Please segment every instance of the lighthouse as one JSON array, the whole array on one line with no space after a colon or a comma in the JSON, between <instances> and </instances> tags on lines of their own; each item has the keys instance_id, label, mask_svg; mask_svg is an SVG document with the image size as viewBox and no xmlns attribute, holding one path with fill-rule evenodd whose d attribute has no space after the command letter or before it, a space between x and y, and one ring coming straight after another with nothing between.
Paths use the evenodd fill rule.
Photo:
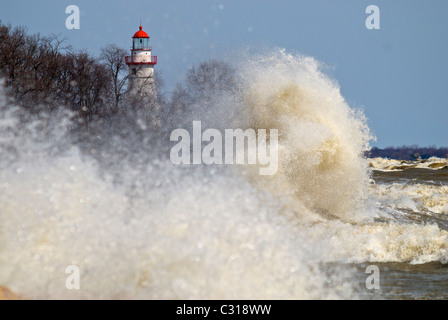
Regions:
<instances>
[{"instance_id":1,"label":"lighthouse","mask_svg":"<svg viewBox=\"0 0 448 320\"><path fill-rule=\"evenodd\" d=\"M126 63L129 68L129 86L128 91L131 96L145 96L149 94L155 94L154 79L154 67L157 63L157 56L152 56L152 49L149 43L150 36L143 30L142 25L132 38L132 44L131 55L126 57Z\"/></svg>"}]
</instances>

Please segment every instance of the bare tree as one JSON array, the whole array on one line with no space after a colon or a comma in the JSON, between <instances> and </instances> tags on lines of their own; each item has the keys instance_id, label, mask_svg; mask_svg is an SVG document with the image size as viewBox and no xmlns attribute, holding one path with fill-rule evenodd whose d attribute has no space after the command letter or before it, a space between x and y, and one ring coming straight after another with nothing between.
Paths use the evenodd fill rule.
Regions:
<instances>
[{"instance_id":1,"label":"bare tree","mask_svg":"<svg viewBox=\"0 0 448 320\"><path fill-rule=\"evenodd\" d=\"M175 89L173 90L171 94L170 111L174 114L185 114L187 111L188 106L192 104L193 99L191 95L181 84L177 84Z\"/></svg>"},{"instance_id":2,"label":"bare tree","mask_svg":"<svg viewBox=\"0 0 448 320\"><path fill-rule=\"evenodd\" d=\"M109 72L112 79L112 87L114 98L114 107L112 111L113 113L117 113L122 96L125 94L125 87L128 76L127 75L127 67L125 63L125 58L127 53L125 49L119 47L113 44L110 44L105 47L101 49L101 59L104 63Z\"/></svg>"},{"instance_id":3,"label":"bare tree","mask_svg":"<svg viewBox=\"0 0 448 320\"><path fill-rule=\"evenodd\" d=\"M97 63L95 59L91 57L84 51L79 53L71 53L66 56L61 67L68 76L70 81L64 89L66 96L69 100L67 102L72 109L79 112L88 120L93 116L103 115L108 112L108 104L110 103L109 92L110 76L105 66Z\"/></svg>"},{"instance_id":4,"label":"bare tree","mask_svg":"<svg viewBox=\"0 0 448 320\"><path fill-rule=\"evenodd\" d=\"M236 83L235 78L235 71L228 63L212 59L212 60L200 63L198 67L193 67L187 72L186 85L187 89L196 101L198 99L207 102L211 96L223 91L229 91L235 88Z\"/></svg>"},{"instance_id":5,"label":"bare tree","mask_svg":"<svg viewBox=\"0 0 448 320\"><path fill-rule=\"evenodd\" d=\"M30 111L39 110L38 106L40 102L45 102L47 106L51 108L59 100L58 87L60 57L63 55L62 51L68 49L61 47L64 41L53 35L48 37L43 37L38 34L34 35L28 35L25 28L14 28L0 24L0 72L6 79L7 90L21 105L26 107Z\"/></svg>"},{"instance_id":6,"label":"bare tree","mask_svg":"<svg viewBox=\"0 0 448 320\"><path fill-rule=\"evenodd\" d=\"M2 72L7 78L7 85L11 90L14 95L17 93L15 89L18 87L16 83L21 74L23 74L23 67L26 55L24 54L24 50L26 38L26 29L22 27L12 29L11 26L2 26L2 40L0 43L0 65Z\"/></svg>"}]
</instances>

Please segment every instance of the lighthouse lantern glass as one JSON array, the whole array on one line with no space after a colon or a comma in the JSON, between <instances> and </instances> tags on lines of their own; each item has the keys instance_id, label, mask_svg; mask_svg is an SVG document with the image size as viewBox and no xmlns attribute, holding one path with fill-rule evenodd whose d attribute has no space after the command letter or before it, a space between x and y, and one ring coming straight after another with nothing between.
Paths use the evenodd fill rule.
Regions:
<instances>
[{"instance_id":1,"label":"lighthouse lantern glass","mask_svg":"<svg viewBox=\"0 0 448 320\"><path fill-rule=\"evenodd\" d=\"M136 50L149 50L149 38L134 38L133 41L133 49Z\"/></svg>"}]
</instances>

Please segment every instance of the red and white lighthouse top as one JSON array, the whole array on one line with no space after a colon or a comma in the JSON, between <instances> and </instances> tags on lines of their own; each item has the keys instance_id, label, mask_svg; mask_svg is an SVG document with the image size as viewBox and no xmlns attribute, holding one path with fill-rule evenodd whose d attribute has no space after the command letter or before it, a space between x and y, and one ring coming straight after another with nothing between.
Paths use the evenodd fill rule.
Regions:
<instances>
[{"instance_id":1,"label":"red and white lighthouse top","mask_svg":"<svg viewBox=\"0 0 448 320\"><path fill-rule=\"evenodd\" d=\"M149 43L149 36L146 32L142 30L142 26L140 24L139 30L134 34L132 43L131 56L126 56L125 59L127 65L148 65L153 66L157 64L157 56L152 56L151 53L152 49Z\"/></svg>"},{"instance_id":2,"label":"red and white lighthouse top","mask_svg":"<svg viewBox=\"0 0 448 320\"><path fill-rule=\"evenodd\" d=\"M150 38L148 34L144 31L141 29L143 29L142 26L140 26L138 31L134 34L133 38Z\"/></svg>"}]
</instances>

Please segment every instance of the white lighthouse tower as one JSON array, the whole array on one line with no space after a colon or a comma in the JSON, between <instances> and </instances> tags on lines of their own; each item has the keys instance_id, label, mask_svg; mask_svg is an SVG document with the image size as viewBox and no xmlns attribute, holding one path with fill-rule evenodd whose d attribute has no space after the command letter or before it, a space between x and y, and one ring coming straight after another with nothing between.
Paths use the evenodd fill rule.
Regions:
<instances>
[{"instance_id":1,"label":"white lighthouse tower","mask_svg":"<svg viewBox=\"0 0 448 320\"><path fill-rule=\"evenodd\" d=\"M142 30L142 26L140 26L138 31L134 34L132 43L131 56L126 56L126 63L129 68L129 89L128 91L130 95L135 96L139 95L142 96L150 94L155 94L154 81L154 67L157 63L157 56L151 56L152 49L148 42L150 38L146 32Z\"/></svg>"}]
</instances>

